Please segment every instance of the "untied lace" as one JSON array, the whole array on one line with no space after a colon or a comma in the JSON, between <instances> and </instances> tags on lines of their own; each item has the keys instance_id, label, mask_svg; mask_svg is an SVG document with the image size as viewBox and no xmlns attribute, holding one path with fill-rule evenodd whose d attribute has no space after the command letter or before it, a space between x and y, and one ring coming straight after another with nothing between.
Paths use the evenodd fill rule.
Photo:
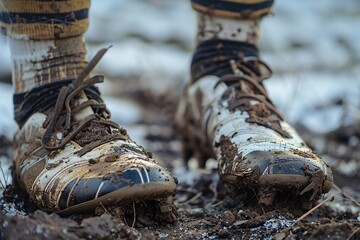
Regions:
<instances>
[{"instance_id":1,"label":"untied lace","mask_svg":"<svg viewBox=\"0 0 360 240\"><path fill-rule=\"evenodd\" d=\"M241 91L235 91L236 93L235 99L230 102L229 110L233 111L247 103L251 100L255 100L265 105L265 107L278 117L279 120L283 120L283 116L274 106L274 105L270 99L267 92L261 82L269 77L264 76L255 74L251 69L247 67L247 63L246 59L242 59L242 61L238 61L232 60L229 63L233 70L234 74L225 75L219 79L215 86L216 87L221 83L225 83L229 86L227 91L231 91L231 89L237 89ZM284 131L279 123L276 125L265 120L261 120L258 116L254 117L254 111L249 111L250 117L245 120L250 123L255 123L272 129L284 137L292 137L285 131ZM247 92L241 89L245 87L244 83L251 85L253 89L252 92ZM265 63L258 59L255 59L256 63L261 65L265 67L268 71L272 71ZM253 93L257 92L261 94Z\"/></svg>"},{"instance_id":2,"label":"untied lace","mask_svg":"<svg viewBox=\"0 0 360 240\"><path fill-rule=\"evenodd\" d=\"M77 78L68 85L64 86L61 88L57 98L54 111L48 115L42 126L46 129L41 141L42 147L50 151L56 150L64 147L68 143L91 122L95 122L112 128L119 129L118 133L114 133L104 137L100 140L91 143L85 146L78 154L82 155L89 151L95 147L107 142L115 140L124 140L128 138L126 134L120 128L118 124L110 120L110 113L105 104L92 99L88 100L73 108L71 102L78 95L87 88L97 83L103 82L103 76L96 75L86 80L86 78L104 55L107 52L108 48L101 49L82 71ZM61 126L66 132L70 132L64 137L62 137L59 144L48 145L55 130ZM88 107L90 107L94 110L94 114L91 114L82 120L78 121L73 120L73 115ZM79 125L75 129L71 130L75 125Z\"/></svg>"},{"instance_id":3,"label":"untied lace","mask_svg":"<svg viewBox=\"0 0 360 240\"><path fill-rule=\"evenodd\" d=\"M263 85L262 82L270 77L272 72L269 66L259 59L256 47L248 43L241 43L227 40L215 39L203 43L198 46L192 62L192 73L195 81L205 75L215 75L220 78L214 87L215 88L224 82L228 87L224 95L230 94L235 88L235 99L230 99L229 110L233 111L244 105L249 103L249 100L255 100L263 105L281 121L284 119L281 113L275 107ZM281 128L280 124L275 124L255 116L253 111L248 111L250 116L246 121L259 124L272 129L284 137L291 137L286 131ZM253 87L250 92L243 89L249 86ZM265 75L261 69L266 70L269 74Z\"/></svg>"}]
</instances>

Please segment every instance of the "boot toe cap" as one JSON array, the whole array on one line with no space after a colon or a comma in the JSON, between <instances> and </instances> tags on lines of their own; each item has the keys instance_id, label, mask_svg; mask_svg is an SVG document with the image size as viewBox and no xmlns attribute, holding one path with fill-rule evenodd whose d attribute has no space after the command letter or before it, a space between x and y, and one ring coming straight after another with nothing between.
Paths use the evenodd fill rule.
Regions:
<instances>
[{"instance_id":1,"label":"boot toe cap","mask_svg":"<svg viewBox=\"0 0 360 240\"><path fill-rule=\"evenodd\" d=\"M77 177L70 181L64 188L59 199L58 206L60 210L64 209L88 202L107 202L106 198L110 198L114 201L124 202L134 200L140 200L155 196L168 195L171 193L175 193L176 184L170 173L155 163L136 159L124 165L124 163L120 162L112 163L105 167L102 167L98 174L96 174L96 170L87 173L80 177Z\"/></svg>"}]
</instances>

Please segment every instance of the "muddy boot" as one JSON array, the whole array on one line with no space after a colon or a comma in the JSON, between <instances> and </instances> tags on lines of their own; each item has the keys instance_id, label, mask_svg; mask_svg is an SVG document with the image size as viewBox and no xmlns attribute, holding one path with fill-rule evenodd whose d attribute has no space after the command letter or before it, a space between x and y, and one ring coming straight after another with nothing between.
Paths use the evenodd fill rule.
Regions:
<instances>
[{"instance_id":1,"label":"muddy boot","mask_svg":"<svg viewBox=\"0 0 360 240\"><path fill-rule=\"evenodd\" d=\"M258 27L259 19L243 19L238 15L239 19L235 19L221 11L216 16L215 5L208 4L204 1L194 1L194 8L204 13L199 13L198 45L194 54L191 67L192 80L186 85L178 110L176 118L177 129L183 140L184 155L188 158L194 155L200 160L200 166L204 166L206 158L210 156L218 160L218 171L222 180L229 186L230 191L236 194L248 190L256 194L261 204L271 205L278 194L298 197L301 201L304 208L309 208L324 193L328 192L332 186L332 173L328 165L313 151L309 149L293 128L287 123L272 102L262 82L271 76L271 70L259 57L256 45L258 36ZM218 1L218 7L226 8L228 1Z\"/></svg>"},{"instance_id":2,"label":"muddy boot","mask_svg":"<svg viewBox=\"0 0 360 240\"><path fill-rule=\"evenodd\" d=\"M175 194L176 184L172 175L151 158L151 154L131 140L125 129L110 120L110 113L101 99L99 91L93 84L103 82L103 76L88 77L89 73L107 50L103 48L84 69L76 79L51 83L34 89L24 94L16 94L14 100L22 104L16 107L15 117L20 127L14 141L15 152L14 163L15 180L26 190L32 200L38 207L47 211L54 211L63 215L85 212L99 206L105 206L150 200L158 200L162 202ZM161 206L168 211L173 211L172 207ZM176 220L173 212L170 217L169 221ZM171 200L165 204L172 204Z\"/></svg>"},{"instance_id":3,"label":"muddy boot","mask_svg":"<svg viewBox=\"0 0 360 240\"><path fill-rule=\"evenodd\" d=\"M172 203L172 197L176 189L176 184L172 175L151 158L151 154L132 141L125 130L110 120L110 113L101 99L99 91L94 85L103 81L103 76L91 76L91 71L105 53L106 49L101 50L90 63L87 62L84 35L88 27L88 16L90 5L90 0L75 1L27 0L26 4L15 1L1 1L0 24L9 41L11 56L14 92L15 118L20 128L14 139L14 179L29 195L32 200L39 208L63 214L82 213L98 206L125 208L123 204L130 204L132 210L135 205L146 205L144 201L151 201L153 212L158 216L153 217L167 221L174 221L176 212Z\"/></svg>"}]
</instances>

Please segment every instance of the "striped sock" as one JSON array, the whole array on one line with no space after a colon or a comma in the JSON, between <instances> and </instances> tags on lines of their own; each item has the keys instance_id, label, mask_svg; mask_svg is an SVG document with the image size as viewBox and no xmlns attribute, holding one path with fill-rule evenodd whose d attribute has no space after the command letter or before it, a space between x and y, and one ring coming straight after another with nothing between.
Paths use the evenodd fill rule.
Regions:
<instances>
[{"instance_id":1,"label":"striped sock","mask_svg":"<svg viewBox=\"0 0 360 240\"><path fill-rule=\"evenodd\" d=\"M233 73L232 61L238 62L239 64L252 59L259 59L257 46L259 35L259 24L262 17L270 13L274 0L192 0L192 6L198 13L197 47L193 55L191 66L191 71L192 81L195 81L206 75L214 75L219 77ZM254 69L256 69L256 64L254 64Z\"/></svg>"},{"instance_id":2,"label":"striped sock","mask_svg":"<svg viewBox=\"0 0 360 240\"><path fill-rule=\"evenodd\" d=\"M199 44L207 40L220 39L245 42L256 45L259 35L259 23L261 18L271 12L274 0L192 0L192 6L198 13L198 29L197 40Z\"/></svg>"},{"instance_id":3,"label":"striped sock","mask_svg":"<svg viewBox=\"0 0 360 240\"><path fill-rule=\"evenodd\" d=\"M75 78L86 65L86 51L83 39L83 35L86 31L88 26L88 12L90 5L90 0L65 0L61 1L43 0L3 0L0 6L0 27L2 32L7 35L9 40L12 58L12 66L14 93L22 93L43 85L48 83Z\"/></svg>"},{"instance_id":4,"label":"striped sock","mask_svg":"<svg viewBox=\"0 0 360 240\"><path fill-rule=\"evenodd\" d=\"M198 19L197 21L198 25L197 38L197 42L200 43L208 40L219 39L238 41L250 43L256 45L258 41L259 35L259 26L260 20L243 20L227 18L212 16L202 13L198 13Z\"/></svg>"},{"instance_id":5,"label":"striped sock","mask_svg":"<svg viewBox=\"0 0 360 240\"><path fill-rule=\"evenodd\" d=\"M272 8L274 0L191 0L192 6L196 11L213 16L219 17L239 19L259 19L268 14L272 11Z\"/></svg>"}]
</instances>

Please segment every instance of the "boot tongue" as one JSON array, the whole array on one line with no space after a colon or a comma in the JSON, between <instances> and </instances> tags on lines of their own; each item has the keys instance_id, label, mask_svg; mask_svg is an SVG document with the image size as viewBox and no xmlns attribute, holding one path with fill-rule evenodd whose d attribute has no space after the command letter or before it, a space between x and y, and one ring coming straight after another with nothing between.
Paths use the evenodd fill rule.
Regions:
<instances>
[{"instance_id":1,"label":"boot tongue","mask_svg":"<svg viewBox=\"0 0 360 240\"><path fill-rule=\"evenodd\" d=\"M254 80L258 83L261 84L261 80L262 81L271 77L272 73L270 69L266 67L263 63L259 62L253 62L255 68L256 66L256 70L258 73L258 80ZM240 87L243 92L254 94L259 94L259 92L254 90L254 86L253 85L249 83L244 81L240 81ZM235 75L240 75L238 76L247 75L251 77L251 76L242 71L238 69L236 65L232 65L232 68Z\"/></svg>"},{"instance_id":2,"label":"boot tongue","mask_svg":"<svg viewBox=\"0 0 360 240\"><path fill-rule=\"evenodd\" d=\"M239 69L235 63L235 61L231 61L230 63L233 71L236 76L243 77L244 75L248 76L258 83L261 84L262 79L268 79L271 75L271 71L262 64L258 62L252 62L253 66L258 74L258 80L252 76L248 73ZM271 117L273 115L263 102L256 99L252 99L250 98L248 103L251 107L249 109L249 114L254 117L267 118ZM260 91L256 89L254 85L246 81L240 80L239 85L240 83L240 88L239 97L244 93L258 96L260 98L266 99Z\"/></svg>"},{"instance_id":3,"label":"boot tongue","mask_svg":"<svg viewBox=\"0 0 360 240\"><path fill-rule=\"evenodd\" d=\"M265 79L269 79L272 75L272 72L270 68L266 66L262 61L258 66L258 69L260 73L261 78L265 80Z\"/></svg>"},{"instance_id":4,"label":"boot tongue","mask_svg":"<svg viewBox=\"0 0 360 240\"><path fill-rule=\"evenodd\" d=\"M93 114L95 114L94 113L93 109L89 106L79 111L78 113L74 114L74 119L78 121L80 121ZM86 95L84 91L81 91L76 100L74 100L74 105L77 106L87 101L88 101L88 97Z\"/></svg>"}]
</instances>

